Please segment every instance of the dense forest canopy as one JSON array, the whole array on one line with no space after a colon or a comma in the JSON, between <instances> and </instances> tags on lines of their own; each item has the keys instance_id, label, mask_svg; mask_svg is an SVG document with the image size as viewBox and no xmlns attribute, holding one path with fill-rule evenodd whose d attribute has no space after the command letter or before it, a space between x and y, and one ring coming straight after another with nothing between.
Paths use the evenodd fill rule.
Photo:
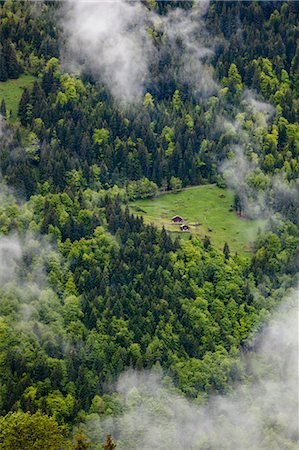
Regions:
<instances>
[{"instance_id":1,"label":"dense forest canopy","mask_svg":"<svg viewBox=\"0 0 299 450\"><path fill-rule=\"evenodd\" d=\"M276 307L283 308L286 297L292 297L291 313L295 311L299 237L299 122L299 3L291 1L235 2L156 1L128 2L28 2L5 0L0 7L0 449L114 449L142 449L163 448L217 449L221 443L210 434L195 433L196 438L175 439L177 424L186 434L214 408L210 398L235 394L261 413L261 436L254 442L251 435L234 435L230 443L223 433L224 448L236 449L236 439L242 439L239 449L297 448L299 434L294 420L286 423L271 405L271 419L259 400L250 404L256 392L248 387L254 379L260 387L267 371L273 376L278 402L282 397L278 371L269 359L259 366L259 355L269 357L270 347L259 354L259 344L251 339L270 319ZM186 240L152 225L130 210L129 201L174 192L192 185L214 184L234 192L233 210L241 219L263 219L266 225L258 234L249 256L232 252L225 241L221 252L211 239L191 235ZM278 368L289 344L293 359L296 345L289 333L280 332L283 322L268 336L284 336L276 354ZM216 420L204 428L219 431L223 404L216 401ZM171 404L185 411L192 427L180 417L174 422ZM166 428L153 436L143 433L147 426L154 433L157 418ZM228 400L230 411L240 407L246 420L240 401ZM284 405L285 416L297 414L293 402L289 409ZM293 377L288 390L296 389Z\"/></svg>"}]
</instances>

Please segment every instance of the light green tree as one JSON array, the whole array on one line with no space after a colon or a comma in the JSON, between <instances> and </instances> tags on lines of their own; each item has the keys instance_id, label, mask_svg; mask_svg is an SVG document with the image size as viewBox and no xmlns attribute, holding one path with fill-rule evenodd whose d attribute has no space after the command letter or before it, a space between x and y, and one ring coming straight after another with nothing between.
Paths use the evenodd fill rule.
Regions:
<instances>
[{"instance_id":1,"label":"light green tree","mask_svg":"<svg viewBox=\"0 0 299 450\"><path fill-rule=\"evenodd\" d=\"M176 191L180 190L182 187L182 182L180 178L173 176L172 176L170 180L169 185L171 190Z\"/></svg>"},{"instance_id":2,"label":"light green tree","mask_svg":"<svg viewBox=\"0 0 299 450\"><path fill-rule=\"evenodd\" d=\"M10 413L5 416L0 418L0 450L60 450L61 448L66 449L67 445L61 429L57 423L53 418L43 414L39 411L34 414L26 413L20 411L18 412Z\"/></svg>"}]
</instances>

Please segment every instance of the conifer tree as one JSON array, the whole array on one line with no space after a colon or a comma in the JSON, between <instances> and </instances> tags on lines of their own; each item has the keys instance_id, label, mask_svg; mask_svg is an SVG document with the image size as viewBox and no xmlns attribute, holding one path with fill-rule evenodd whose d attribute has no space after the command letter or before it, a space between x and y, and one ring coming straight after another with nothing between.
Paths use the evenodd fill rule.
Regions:
<instances>
[{"instance_id":1,"label":"conifer tree","mask_svg":"<svg viewBox=\"0 0 299 450\"><path fill-rule=\"evenodd\" d=\"M6 59L7 70L8 78L12 78L14 79L18 78L20 74L22 71L21 67L17 59L16 52L14 46L8 41L6 41L3 46L5 59Z\"/></svg>"},{"instance_id":2,"label":"conifer tree","mask_svg":"<svg viewBox=\"0 0 299 450\"><path fill-rule=\"evenodd\" d=\"M225 242L223 250L223 253L225 257L225 259L228 259L230 256L230 250L227 242Z\"/></svg>"},{"instance_id":3,"label":"conifer tree","mask_svg":"<svg viewBox=\"0 0 299 450\"><path fill-rule=\"evenodd\" d=\"M211 246L211 242L208 236L206 234L203 241L203 245L206 250L208 250Z\"/></svg>"},{"instance_id":4,"label":"conifer tree","mask_svg":"<svg viewBox=\"0 0 299 450\"><path fill-rule=\"evenodd\" d=\"M45 95L38 82L34 82L33 89L32 87L31 100L33 117L40 117L42 114L42 112L45 108L44 103Z\"/></svg>"},{"instance_id":5,"label":"conifer tree","mask_svg":"<svg viewBox=\"0 0 299 450\"><path fill-rule=\"evenodd\" d=\"M47 95L52 91L54 90L56 86L55 86L54 67L50 67L49 70L44 73L42 79L42 88Z\"/></svg>"},{"instance_id":6,"label":"conifer tree","mask_svg":"<svg viewBox=\"0 0 299 450\"><path fill-rule=\"evenodd\" d=\"M30 103L30 94L28 90L29 89L24 89L19 105L18 111L18 115L20 119L21 124L24 126L25 126L29 123L28 112L28 106Z\"/></svg>"},{"instance_id":7,"label":"conifer tree","mask_svg":"<svg viewBox=\"0 0 299 450\"><path fill-rule=\"evenodd\" d=\"M5 100L3 99L1 103L0 109L0 113L5 119L6 117L7 112L6 107Z\"/></svg>"},{"instance_id":8,"label":"conifer tree","mask_svg":"<svg viewBox=\"0 0 299 450\"><path fill-rule=\"evenodd\" d=\"M0 81L6 81L8 78L7 68L6 59L2 50L0 50Z\"/></svg>"}]
</instances>

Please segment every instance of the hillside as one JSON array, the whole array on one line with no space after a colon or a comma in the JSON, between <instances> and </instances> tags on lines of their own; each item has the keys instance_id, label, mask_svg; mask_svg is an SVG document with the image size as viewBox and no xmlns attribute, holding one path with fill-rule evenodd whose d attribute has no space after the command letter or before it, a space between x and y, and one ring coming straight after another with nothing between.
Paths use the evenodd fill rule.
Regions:
<instances>
[{"instance_id":1,"label":"hillside","mask_svg":"<svg viewBox=\"0 0 299 450\"><path fill-rule=\"evenodd\" d=\"M228 190L219 188L215 185L189 187L177 193L168 193L162 194L153 199L148 199L138 200L129 204L132 212L142 216L146 223L150 223L160 227L164 226L166 229L175 234L179 234L184 238L188 238L190 234L201 237L208 236L213 244L222 251L225 241L229 244L231 251L245 254L250 252L252 244L257 236L258 229L263 227L263 221L255 220L251 220L239 217L233 207L234 197L233 192ZM189 232L186 233L180 231L179 225L173 224L171 218L176 215L182 216L185 222L189 227Z\"/></svg>"},{"instance_id":2,"label":"hillside","mask_svg":"<svg viewBox=\"0 0 299 450\"><path fill-rule=\"evenodd\" d=\"M294 366L299 349L295 341L299 235L299 1L129 1L42 1L2 0L0 8L0 450L220 450L294 450L298 448L298 377ZM174 216L183 217L185 231L171 221Z\"/></svg>"}]
</instances>

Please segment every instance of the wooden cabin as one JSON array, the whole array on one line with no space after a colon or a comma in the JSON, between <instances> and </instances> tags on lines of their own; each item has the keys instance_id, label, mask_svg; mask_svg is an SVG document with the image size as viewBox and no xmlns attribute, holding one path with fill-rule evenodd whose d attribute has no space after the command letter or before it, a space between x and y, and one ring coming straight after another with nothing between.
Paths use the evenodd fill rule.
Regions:
<instances>
[{"instance_id":1,"label":"wooden cabin","mask_svg":"<svg viewBox=\"0 0 299 450\"><path fill-rule=\"evenodd\" d=\"M183 231L189 231L189 226L186 224L181 224L180 226L180 230Z\"/></svg>"},{"instance_id":2,"label":"wooden cabin","mask_svg":"<svg viewBox=\"0 0 299 450\"><path fill-rule=\"evenodd\" d=\"M177 216L172 217L172 223L179 223L179 224L183 223L184 219L180 216L176 215Z\"/></svg>"}]
</instances>

